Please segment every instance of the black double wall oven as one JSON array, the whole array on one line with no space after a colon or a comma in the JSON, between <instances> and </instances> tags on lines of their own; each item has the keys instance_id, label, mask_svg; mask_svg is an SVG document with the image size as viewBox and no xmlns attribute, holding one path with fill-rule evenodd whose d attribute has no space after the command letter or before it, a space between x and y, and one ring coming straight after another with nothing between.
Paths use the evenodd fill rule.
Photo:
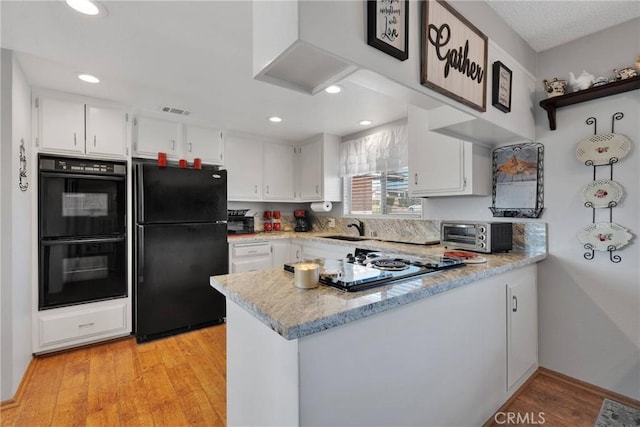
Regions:
<instances>
[{"instance_id":1,"label":"black double wall oven","mask_svg":"<svg viewBox=\"0 0 640 427\"><path fill-rule=\"evenodd\" d=\"M38 198L39 226L39 310L123 297L127 297L127 259L126 214L127 191L126 180L126 163L92 159L59 157L39 155L39 193Z\"/></svg>"}]
</instances>

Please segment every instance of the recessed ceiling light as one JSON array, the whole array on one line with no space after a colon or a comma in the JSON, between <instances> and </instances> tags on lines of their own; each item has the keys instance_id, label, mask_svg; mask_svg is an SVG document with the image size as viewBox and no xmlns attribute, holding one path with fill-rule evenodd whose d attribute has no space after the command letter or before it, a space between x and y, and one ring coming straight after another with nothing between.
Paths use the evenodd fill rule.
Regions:
<instances>
[{"instance_id":1,"label":"recessed ceiling light","mask_svg":"<svg viewBox=\"0 0 640 427\"><path fill-rule=\"evenodd\" d=\"M106 11L103 6L96 2L91 0L66 0L67 5L77 11L83 14L93 16L106 14Z\"/></svg>"},{"instance_id":2,"label":"recessed ceiling light","mask_svg":"<svg viewBox=\"0 0 640 427\"><path fill-rule=\"evenodd\" d=\"M99 83L100 81L98 78L92 75L83 73L82 74L78 74L78 78L83 81L89 83Z\"/></svg>"},{"instance_id":3,"label":"recessed ceiling light","mask_svg":"<svg viewBox=\"0 0 640 427\"><path fill-rule=\"evenodd\" d=\"M360 125L365 126L372 124L373 123L369 120L361 120L359 123Z\"/></svg>"},{"instance_id":4,"label":"recessed ceiling light","mask_svg":"<svg viewBox=\"0 0 640 427\"><path fill-rule=\"evenodd\" d=\"M340 86L336 85L330 85L332 86L328 86L325 90L327 93L334 94L340 93L342 89Z\"/></svg>"},{"instance_id":5,"label":"recessed ceiling light","mask_svg":"<svg viewBox=\"0 0 640 427\"><path fill-rule=\"evenodd\" d=\"M282 122L282 118L281 118L277 116L273 116L269 118L269 122L270 121L274 123L278 123Z\"/></svg>"}]
</instances>

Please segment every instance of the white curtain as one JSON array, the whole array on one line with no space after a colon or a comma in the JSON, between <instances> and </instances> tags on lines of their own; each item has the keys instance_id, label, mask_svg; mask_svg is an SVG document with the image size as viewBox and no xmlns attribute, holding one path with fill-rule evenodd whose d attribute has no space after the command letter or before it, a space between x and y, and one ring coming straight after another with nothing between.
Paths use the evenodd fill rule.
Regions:
<instances>
[{"instance_id":1,"label":"white curtain","mask_svg":"<svg viewBox=\"0 0 640 427\"><path fill-rule=\"evenodd\" d=\"M361 175L376 172L385 172L399 169L408 166L408 157L407 126L405 125L380 131L362 138L347 141L341 144L341 168L340 172L342 177Z\"/></svg>"}]
</instances>

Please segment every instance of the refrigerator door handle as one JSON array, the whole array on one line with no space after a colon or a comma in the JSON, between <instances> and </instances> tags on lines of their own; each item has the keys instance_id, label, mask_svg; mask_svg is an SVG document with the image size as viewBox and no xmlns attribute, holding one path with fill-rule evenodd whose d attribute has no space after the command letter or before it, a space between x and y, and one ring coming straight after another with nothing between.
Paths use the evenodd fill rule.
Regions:
<instances>
[{"instance_id":1,"label":"refrigerator door handle","mask_svg":"<svg viewBox=\"0 0 640 427\"><path fill-rule=\"evenodd\" d=\"M218 220L213 223L217 224L227 224L227 221L225 220Z\"/></svg>"},{"instance_id":2,"label":"refrigerator door handle","mask_svg":"<svg viewBox=\"0 0 640 427\"><path fill-rule=\"evenodd\" d=\"M144 282L144 278L143 274L144 270L144 249L145 245L144 238L144 226L137 226L137 246L135 249L137 256L136 269L137 283L139 284Z\"/></svg>"}]
</instances>

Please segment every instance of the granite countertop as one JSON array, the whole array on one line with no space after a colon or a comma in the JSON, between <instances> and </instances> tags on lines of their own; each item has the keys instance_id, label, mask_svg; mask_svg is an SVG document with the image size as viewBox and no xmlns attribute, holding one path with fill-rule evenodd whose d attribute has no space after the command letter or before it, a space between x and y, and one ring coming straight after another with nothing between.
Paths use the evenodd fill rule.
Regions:
<instances>
[{"instance_id":1,"label":"granite countertop","mask_svg":"<svg viewBox=\"0 0 640 427\"><path fill-rule=\"evenodd\" d=\"M475 281L541 261L547 257L546 249L541 248L536 250L518 251L502 254L483 255L488 261L482 264L470 264L460 268L442 271L432 275L405 280L399 283L358 292L348 293L320 284L317 288L306 290L295 287L293 274L280 268L210 277L210 282L213 287L286 339L291 340L312 334L462 286L470 284ZM268 239L287 238L297 238L342 246L354 246L415 256L442 255L444 247L440 245L417 245L368 240L355 242L334 240L322 238L331 233L291 233L269 233ZM268 236L248 236L244 238L230 238L229 242L264 238Z\"/></svg>"}]
</instances>

